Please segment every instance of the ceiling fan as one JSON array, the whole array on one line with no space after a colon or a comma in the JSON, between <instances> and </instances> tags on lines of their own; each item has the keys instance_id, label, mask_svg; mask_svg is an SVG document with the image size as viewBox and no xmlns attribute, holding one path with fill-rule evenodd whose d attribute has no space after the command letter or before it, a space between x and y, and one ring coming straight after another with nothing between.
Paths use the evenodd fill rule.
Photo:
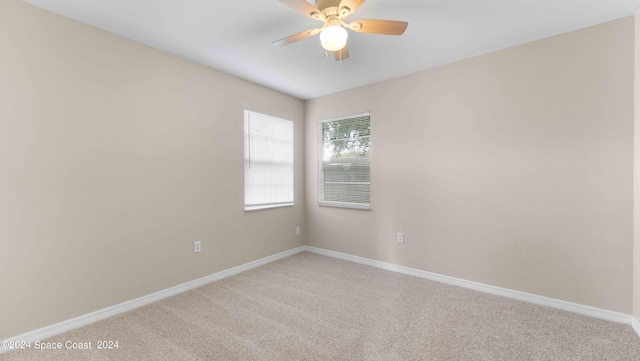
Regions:
<instances>
[{"instance_id":1,"label":"ceiling fan","mask_svg":"<svg viewBox=\"0 0 640 361\"><path fill-rule=\"evenodd\" d=\"M403 34L409 24L403 21L385 20L358 20L350 23L346 23L346 18L361 6L366 0L317 0L317 6L315 7L305 0L279 0L280 2L309 17L324 22L323 27L307 30L273 42L277 46L284 46L310 37L319 33L322 46L328 51L332 51L337 62L349 58L349 51L346 43L348 34L345 28L358 32L375 34L398 35Z\"/></svg>"}]
</instances>

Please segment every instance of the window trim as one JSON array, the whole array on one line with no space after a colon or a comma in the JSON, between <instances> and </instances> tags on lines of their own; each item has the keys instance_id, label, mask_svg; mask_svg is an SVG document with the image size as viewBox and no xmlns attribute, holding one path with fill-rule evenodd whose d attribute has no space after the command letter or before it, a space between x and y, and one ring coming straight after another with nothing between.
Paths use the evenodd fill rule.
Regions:
<instances>
[{"instance_id":1,"label":"window trim","mask_svg":"<svg viewBox=\"0 0 640 361\"><path fill-rule=\"evenodd\" d=\"M357 113L319 120L317 123L317 175L317 202L319 206L326 207L333 207L366 210L371 210L371 201L367 204L355 203L347 202L327 201L324 200L324 188L323 157L324 151L323 146L324 142L323 137L322 124L327 122L343 120L365 116L369 116L369 125L371 125L371 114L370 110L365 112ZM371 172L371 155L367 158L363 158L344 160L345 163L352 163L366 160L369 165L369 172ZM331 162L338 163L343 160L335 160ZM371 190L371 182L370 180L369 185Z\"/></svg>"}]
</instances>

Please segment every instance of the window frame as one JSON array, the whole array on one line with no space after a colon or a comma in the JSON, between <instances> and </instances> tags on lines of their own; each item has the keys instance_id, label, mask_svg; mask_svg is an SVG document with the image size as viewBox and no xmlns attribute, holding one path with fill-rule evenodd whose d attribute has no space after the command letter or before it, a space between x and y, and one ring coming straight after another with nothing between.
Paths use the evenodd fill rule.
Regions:
<instances>
[{"instance_id":1,"label":"window frame","mask_svg":"<svg viewBox=\"0 0 640 361\"><path fill-rule=\"evenodd\" d=\"M319 206L344 208L364 210L371 210L371 197L368 204L361 203L330 201L324 200L324 176L323 159L324 153L323 124L329 122L344 120L365 116L369 116L369 127L371 127L371 112L368 111L320 120L317 123L317 172L318 170L317 179L317 200ZM339 163L367 163L369 167L369 182L355 182L353 183L369 184L369 193L371 193L371 149L369 149L369 157L365 158L347 158L331 161ZM370 146L371 148L371 133L369 135Z\"/></svg>"},{"instance_id":2,"label":"window frame","mask_svg":"<svg viewBox=\"0 0 640 361\"><path fill-rule=\"evenodd\" d=\"M243 203L244 211L248 212L260 210L293 206L295 203L295 123L291 120L246 108L243 111L243 195ZM279 121L291 123L291 200L284 200L281 202L257 203L258 204L247 205L247 169L250 168L251 160L251 146L249 130L250 128L250 114L256 114L268 118L272 118ZM247 167L247 162L250 165Z\"/></svg>"}]
</instances>

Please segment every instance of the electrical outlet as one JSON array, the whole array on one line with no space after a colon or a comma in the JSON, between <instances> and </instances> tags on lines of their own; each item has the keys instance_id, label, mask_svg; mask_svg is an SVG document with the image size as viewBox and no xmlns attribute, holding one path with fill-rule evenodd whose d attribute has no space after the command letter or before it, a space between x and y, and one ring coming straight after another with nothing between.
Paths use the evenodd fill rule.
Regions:
<instances>
[{"instance_id":1,"label":"electrical outlet","mask_svg":"<svg viewBox=\"0 0 640 361\"><path fill-rule=\"evenodd\" d=\"M295 234L298 235L300 235L300 226L296 226L295 230Z\"/></svg>"},{"instance_id":2,"label":"electrical outlet","mask_svg":"<svg viewBox=\"0 0 640 361\"><path fill-rule=\"evenodd\" d=\"M201 241L197 240L199 241L194 241L193 249L194 253L197 253L201 251Z\"/></svg>"},{"instance_id":3,"label":"electrical outlet","mask_svg":"<svg viewBox=\"0 0 640 361\"><path fill-rule=\"evenodd\" d=\"M400 232L398 232L397 235L397 242L400 243L404 243L404 233Z\"/></svg>"}]
</instances>

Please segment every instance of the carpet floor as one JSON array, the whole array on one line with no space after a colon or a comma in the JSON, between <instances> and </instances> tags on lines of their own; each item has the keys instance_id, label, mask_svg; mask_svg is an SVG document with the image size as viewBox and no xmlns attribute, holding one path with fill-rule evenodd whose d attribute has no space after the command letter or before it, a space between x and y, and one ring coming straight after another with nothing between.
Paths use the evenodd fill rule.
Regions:
<instances>
[{"instance_id":1,"label":"carpet floor","mask_svg":"<svg viewBox=\"0 0 640 361\"><path fill-rule=\"evenodd\" d=\"M629 325L611 322L426 280L305 252L207 285L49 339L48 343L62 343L62 350L34 350L19 350L0 355L2 361L26 360L640 360L640 338ZM116 349L97 349L99 341L118 341ZM66 349L67 345L85 346L90 342L91 350Z\"/></svg>"}]
</instances>

